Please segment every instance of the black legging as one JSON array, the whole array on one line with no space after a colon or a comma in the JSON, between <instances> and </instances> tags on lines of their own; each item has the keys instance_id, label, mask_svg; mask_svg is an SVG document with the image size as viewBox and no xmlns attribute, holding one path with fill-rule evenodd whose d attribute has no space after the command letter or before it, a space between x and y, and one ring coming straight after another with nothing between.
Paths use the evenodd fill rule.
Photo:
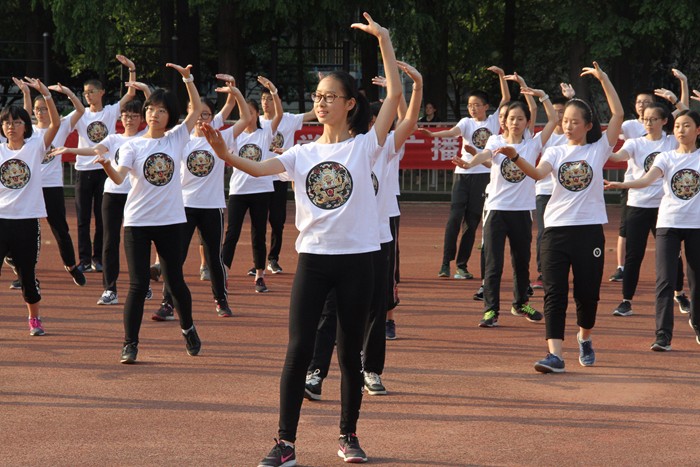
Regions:
<instances>
[{"instance_id":1,"label":"black legging","mask_svg":"<svg viewBox=\"0 0 700 467\"><path fill-rule=\"evenodd\" d=\"M246 212L250 209L251 227L251 237L255 269L264 269L266 258L266 228L269 203L273 192L265 192L252 194L230 195L228 201L228 223L221 255L225 265L230 269L235 253L236 246L240 236Z\"/></svg>"},{"instance_id":2,"label":"black legging","mask_svg":"<svg viewBox=\"0 0 700 467\"><path fill-rule=\"evenodd\" d=\"M75 252L66 218L66 213L64 193L64 188L62 187L46 187L42 188L47 215L47 220L57 243L64 266L73 267L76 263Z\"/></svg>"},{"instance_id":3,"label":"black legging","mask_svg":"<svg viewBox=\"0 0 700 467\"><path fill-rule=\"evenodd\" d=\"M457 267L466 268L474 242L476 230L481 219L485 198L485 189L490 179L490 173L482 174L454 174L453 188L451 195L451 204L449 217L445 228L443 252L443 264L447 264L455 258ZM457 239L461 226L462 236L459 243L459 248L457 248Z\"/></svg>"},{"instance_id":4,"label":"black legging","mask_svg":"<svg viewBox=\"0 0 700 467\"><path fill-rule=\"evenodd\" d=\"M355 433L362 399L363 378L361 372L361 354L365 325L370 308L373 290L373 266L372 253L341 255L320 255L300 253L291 293L289 324L289 342L280 384L280 405L279 438L293 443L296 439L296 434L305 387L305 376L314 351L315 336L323 307L329 292L335 287L337 297L338 332L337 336L338 358L341 370L341 410L340 433Z\"/></svg>"},{"instance_id":5,"label":"black legging","mask_svg":"<svg viewBox=\"0 0 700 467\"><path fill-rule=\"evenodd\" d=\"M40 224L38 219L0 219L0 259L11 254L21 284L24 301L30 305L39 302L41 298L36 282L35 271L39 253L39 248L41 243Z\"/></svg>"},{"instance_id":6,"label":"black legging","mask_svg":"<svg viewBox=\"0 0 700 467\"><path fill-rule=\"evenodd\" d=\"M84 264L89 265L93 259L101 262L103 226L101 211L104 183L107 176L104 170L99 170L76 171L75 194L76 211L78 222L78 249L80 262ZM94 210L95 222L95 229L94 242L91 242L90 234L91 214Z\"/></svg>"},{"instance_id":7,"label":"black legging","mask_svg":"<svg viewBox=\"0 0 700 467\"><path fill-rule=\"evenodd\" d=\"M117 293L117 282L120 270L120 252L121 230L124 214L124 208L128 194L104 193L102 201L103 241L102 260L103 258L103 284L104 290L108 290Z\"/></svg>"},{"instance_id":8,"label":"black legging","mask_svg":"<svg viewBox=\"0 0 700 467\"><path fill-rule=\"evenodd\" d=\"M269 222L271 229L270 249L268 255L268 260L278 260L280 254L282 243L284 225L286 221L286 216L287 196L289 181L274 180L274 191L269 204Z\"/></svg>"},{"instance_id":9,"label":"black legging","mask_svg":"<svg viewBox=\"0 0 700 467\"><path fill-rule=\"evenodd\" d=\"M173 300L179 316L180 326L184 331L192 328L192 302L190 292L184 280L182 271L181 248L181 239L184 224L171 224L173 225L138 227L124 227L124 244L129 272L130 284L129 291L124 308L125 345L131 343L138 343L138 337L142 319L145 299L150 280L150 269L151 243L155 244L156 250L159 256L163 278L173 292Z\"/></svg>"}]
</instances>

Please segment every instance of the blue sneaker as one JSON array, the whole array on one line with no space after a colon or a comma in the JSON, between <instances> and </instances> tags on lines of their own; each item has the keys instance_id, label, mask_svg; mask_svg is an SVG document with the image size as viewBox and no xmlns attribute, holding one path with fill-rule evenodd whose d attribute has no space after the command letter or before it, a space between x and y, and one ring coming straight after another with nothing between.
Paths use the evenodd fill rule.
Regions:
<instances>
[{"instance_id":1,"label":"blue sneaker","mask_svg":"<svg viewBox=\"0 0 700 467\"><path fill-rule=\"evenodd\" d=\"M544 359L537 362L534 367L536 371L543 373L563 373L565 370L565 364L564 360L554 354L548 353Z\"/></svg>"},{"instance_id":2,"label":"blue sneaker","mask_svg":"<svg viewBox=\"0 0 700 467\"><path fill-rule=\"evenodd\" d=\"M582 341L577 333L577 339L579 346L579 361L582 366L592 366L595 362L595 353L593 349L591 340Z\"/></svg>"}]
</instances>

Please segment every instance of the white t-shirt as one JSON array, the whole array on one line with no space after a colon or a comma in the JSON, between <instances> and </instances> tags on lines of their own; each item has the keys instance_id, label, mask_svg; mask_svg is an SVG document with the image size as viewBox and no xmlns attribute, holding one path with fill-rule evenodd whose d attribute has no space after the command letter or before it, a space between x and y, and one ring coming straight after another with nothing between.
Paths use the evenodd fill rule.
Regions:
<instances>
[{"instance_id":1,"label":"white t-shirt","mask_svg":"<svg viewBox=\"0 0 700 467\"><path fill-rule=\"evenodd\" d=\"M675 150L678 146L677 140L673 137L664 133L660 139L656 141L649 140L645 137L631 138L626 140L621 149L627 151L630 157L627 162L631 171L630 176L630 180L635 180L644 176L651 167L656 156L662 152ZM643 208L658 208L663 196L663 181L659 179L647 187L643 188L629 189L627 201L628 206Z\"/></svg>"},{"instance_id":2,"label":"white t-shirt","mask_svg":"<svg viewBox=\"0 0 700 467\"><path fill-rule=\"evenodd\" d=\"M273 151L280 148L286 150L292 147L295 143L294 137L295 132L302 129L304 121L304 114L298 114L284 113L269 148L272 158L278 154ZM261 126L266 129L270 127L272 122L261 115L260 120ZM289 177L284 173L273 176L273 180L289 181Z\"/></svg>"},{"instance_id":3,"label":"white t-shirt","mask_svg":"<svg viewBox=\"0 0 700 467\"><path fill-rule=\"evenodd\" d=\"M552 196L547 205L544 215L544 221L545 227L558 227L578 225L594 225L607 223L607 217L604 198L603 175L603 168L611 154L612 147L604 135L595 143L583 145L562 145L548 148L542 156L541 162L547 162L552 166L552 170L555 180Z\"/></svg>"},{"instance_id":4,"label":"white t-shirt","mask_svg":"<svg viewBox=\"0 0 700 467\"><path fill-rule=\"evenodd\" d=\"M330 144L320 144L316 142L294 146L278 157L294 183L296 211L295 225L300 232L296 242L296 249L299 253L328 254L332 255L364 253L379 250L378 218L377 207L370 171L381 151L374 128L366 134L361 134L340 143Z\"/></svg>"},{"instance_id":5,"label":"white t-shirt","mask_svg":"<svg viewBox=\"0 0 700 467\"><path fill-rule=\"evenodd\" d=\"M551 175L540 180L536 181L535 188L536 196L543 195L551 195L555 181ZM542 152L548 148L569 143L564 133L560 134L552 133L548 141L543 146Z\"/></svg>"},{"instance_id":6,"label":"white t-shirt","mask_svg":"<svg viewBox=\"0 0 700 467\"><path fill-rule=\"evenodd\" d=\"M464 118L459 121L456 126L460 129L463 140L463 146L461 152L461 158L468 163L473 157L465 150L464 146L468 145L474 147L479 151L483 150L488 139L493 135L499 135L500 127L497 111L487 117L485 121L477 121L469 117ZM490 169L481 165L469 169L465 169L456 166L455 173L460 174L470 174L489 173Z\"/></svg>"},{"instance_id":7,"label":"white t-shirt","mask_svg":"<svg viewBox=\"0 0 700 467\"><path fill-rule=\"evenodd\" d=\"M129 178L132 188L128 193L124 213L124 227L143 226L155 226L177 224L186 222L182 193L180 170L182 150L189 140L189 133L186 125L182 124L173 128L160 138L134 137L120 148L119 166L129 167Z\"/></svg>"},{"instance_id":8,"label":"white t-shirt","mask_svg":"<svg viewBox=\"0 0 700 467\"><path fill-rule=\"evenodd\" d=\"M132 137L127 136L123 134L114 133L109 135L99 143L107 148L108 152L104 154L104 157L109 160L113 167L117 167L120 162L120 149L126 142L143 135L145 130ZM109 178L106 179L104 186L104 193L121 194L128 194L131 188L129 177L126 177L121 184L118 185Z\"/></svg>"},{"instance_id":9,"label":"white t-shirt","mask_svg":"<svg viewBox=\"0 0 700 467\"><path fill-rule=\"evenodd\" d=\"M99 143L110 134L116 133L116 123L120 116L120 103L104 106L102 110L98 112L92 112L88 106L80 120L76 123L75 128L78 133L78 148L89 148L94 146ZM79 171L92 170L103 170L101 165L97 163L93 163L94 156L82 156L76 155L75 169Z\"/></svg>"},{"instance_id":10,"label":"white t-shirt","mask_svg":"<svg viewBox=\"0 0 700 467\"><path fill-rule=\"evenodd\" d=\"M224 179L225 162L216 155L207 141L204 137L191 136L184 150L181 169L182 179L182 194L185 207L211 209L225 208ZM235 152L235 143L233 139L232 128L221 132L230 151Z\"/></svg>"},{"instance_id":11,"label":"white t-shirt","mask_svg":"<svg viewBox=\"0 0 700 467\"><path fill-rule=\"evenodd\" d=\"M238 148L238 156L259 162L274 157L275 154L270 152L269 149L272 139L272 135L269 125L268 128L258 129L252 133L244 131L236 138L236 144ZM274 191L273 180L273 176L254 177L238 169L234 168L229 183L229 195L236 195L262 193L270 192Z\"/></svg>"},{"instance_id":12,"label":"white t-shirt","mask_svg":"<svg viewBox=\"0 0 700 467\"><path fill-rule=\"evenodd\" d=\"M400 167L400 160L402 159L405 152L405 143L397 152L397 156L390 159L387 175L387 182L389 186L389 190L394 193L393 202L389 212L389 216L392 217L400 216L400 209L398 201L395 197L400 195L399 173Z\"/></svg>"},{"instance_id":13,"label":"white t-shirt","mask_svg":"<svg viewBox=\"0 0 700 467\"><path fill-rule=\"evenodd\" d=\"M489 186L489 195L486 200L484 209L488 211L494 210L507 211L523 211L535 209L535 180L527 176L509 158L502 154L493 154ZM487 143L485 149L492 151L505 145L514 147L521 158L534 165L542 148L541 133L533 138L524 140L518 144L501 143L497 136L492 136Z\"/></svg>"},{"instance_id":14,"label":"white t-shirt","mask_svg":"<svg viewBox=\"0 0 700 467\"><path fill-rule=\"evenodd\" d=\"M47 155L57 147L65 146L66 139L73 130L71 126L71 119L74 112L62 118L60 126L52 143L46 151L45 155L42 160L41 170L43 187L64 187L63 174L62 155L54 156ZM34 124L32 138L43 138L48 128L39 128Z\"/></svg>"},{"instance_id":15,"label":"white t-shirt","mask_svg":"<svg viewBox=\"0 0 700 467\"><path fill-rule=\"evenodd\" d=\"M373 166L372 175L372 180L376 198L378 211L379 233L380 243L387 243L392 240L392 236L389 221L392 212L396 209L398 204L389 179L396 175L390 172L393 159L398 159L399 154L395 147L394 132L392 131L388 135L380 154Z\"/></svg>"},{"instance_id":16,"label":"white t-shirt","mask_svg":"<svg viewBox=\"0 0 700 467\"><path fill-rule=\"evenodd\" d=\"M623 122L621 127L622 139L627 140L644 136L647 132L643 124L637 119L632 120L628 120Z\"/></svg>"},{"instance_id":17,"label":"white t-shirt","mask_svg":"<svg viewBox=\"0 0 700 467\"><path fill-rule=\"evenodd\" d=\"M696 229L700 228L700 197L696 195L700 192L700 149L688 154L679 153L675 150L659 153L654 160L653 167L658 167L663 173L663 188L664 194L659 209L656 228Z\"/></svg>"},{"instance_id":18,"label":"white t-shirt","mask_svg":"<svg viewBox=\"0 0 700 467\"><path fill-rule=\"evenodd\" d=\"M42 189L41 162L44 157L46 150L43 138L28 138L20 150L12 150L4 143L0 144L0 219L28 219L47 217Z\"/></svg>"}]
</instances>

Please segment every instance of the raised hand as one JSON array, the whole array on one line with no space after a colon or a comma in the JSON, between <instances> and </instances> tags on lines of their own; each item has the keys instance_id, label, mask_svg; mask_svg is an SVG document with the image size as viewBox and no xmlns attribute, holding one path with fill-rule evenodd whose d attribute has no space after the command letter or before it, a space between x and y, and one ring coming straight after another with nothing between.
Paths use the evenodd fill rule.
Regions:
<instances>
[{"instance_id":1,"label":"raised hand","mask_svg":"<svg viewBox=\"0 0 700 467\"><path fill-rule=\"evenodd\" d=\"M598 63L595 60L593 63L593 67L584 67L580 76L591 75L598 79L600 81L604 80L608 76L600 67Z\"/></svg>"},{"instance_id":2,"label":"raised hand","mask_svg":"<svg viewBox=\"0 0 700 467\"><path fill-rule=\"evenodd\" d=\"M60 82L55 85L48 86L47 88L52 91L57 92L64 94L68 96L74 95L74 94L71 89L65 86L63 86Z\"/></svg>"},{"instance_id":3,"label":"raised hand","mask_svg":"<svg viewBox=\"0 0 700 467\"><path fill-rule=\"evenodd\" d=\"M674 76L676 78L683 81L687 81L687 79L686 75L679 70L674 68L671 69L672 73Z\"/></svg>"},{"instance_id":4,"label":"raised hand","mask_svg":"<svg viewBox=\"0 0 700 467\"><path fill-rule=\"evenodd\" d=\"M42 95L46 95L50 94L49 90L39 79L27 77L25 75L25 79L28 86L36 90L42 94Z\"/></svg>"},{"instance_id":5,"label":"raised hand","mask_svg":"<svg viewBox=\"0 0 700 467\"><path fill-rule=\"evenodd\" d=\"M14 83L20 90L23 93L29 92L29 88L28 83L22 80L15 77L11 77Z\"/></svg>"},{"instance_id":6,"label":"raised hand","mask_svg":"<svg viewBox=\"0 0 700 467\"><path fill-rule=\"evenodd\" d=\"M412 79L418 85L422 84L422 76L419 71L409 64L405 62L397 60L398 67Z\"/></svg>"},{"instance_id":7,"label":"raised hand","mask_svg":"<svg viewBox=\"0 0 700 467\"><path fill-rule=\"evenodd\" d=\"M358 29L379 38L381 35L386 34L388 35L388 30L376 23L369 14L370 13L364 12L363 17L367 20L367 24L361 23L353 23L350 27L354 29Z\"/></svg>"},{"instance_id":8,"label":"raised hand","mask_svg":"<svg viewBox=\"0 0 700 467\"><path fill-rule=\"evenodd\" d=\"M691 99L698 101L700 101L700 91L696 90L694 90L692 91L694 95L690 96Z\"/></svg>"},{"instance_id":9,"label":"raised hand","mask_svg":"<svg viewBox=\"0 0 700 467\"><path fill-rule=\"evenodd\" d=\"M232 83L234 87L236 84L235 78L232 76L233 75L220 73L215 75L216 79L224 81L227 83Z\"/></svg>"},{"instance_id":10,"label":"raised hand","mask_svg":"<svg viewBox=\"0 0 700 467\"><path fill-rule=\"evenodd\" d=\"M540 98L545 96L546 94L543 90L539 89L530 88L526 86L522 87L521 87L520 93L522 94L534 96Z\"/></svg>"},{"instance_id":11,"label":"raised hand","mask_svg":"<svg viewBox=\"0 0 700 467\"><path fill-rule=\"evenodd\" d=\"M145 93L150 90L150 89L147 84L141 82L135 81L127 81L129 82L125 82L125 86L141 91Z\"/></svg>"},{"instance_id":12,"label":"raised hand","mask_svg":"<svg viewBox=\"0 0 700 467\"><path fill-rule=\"evenodd\" d=\"M515 72L511 75L507 75L503 76L504 79L508 81L513 81L517 82L520 86L522 88L523 88L527 87L526 83L523 77L517 74L519 73Z\"/></svg>"},{"instance_id":13,"label":"raised hand","mask_svg":"<svg viewBox=\"0 0 700 467\"><path fill-rule=\"evenodd\" d=\"M568 99L572 99L575 95L575 91L571 84L562 82L561 84L560 82L561 91L563 96Z\"/></svg>"},{"instance_id":14,"label":"raised hand","mask_svg":"<svg viewBox=\"0 0 700 467\"><path fill-rule=\"evenodd\" d=\"M505 73L503 69L499 67L495 66L491 66L486 69L496 74L500 77L506 78L505 77Z\"/></svg>"},{"instance_id":15,"label":"raised hand","mask_svg":"<svg viewBox=\"0 0 700 467\"><path fill-rule=\"evenodd\" d=\"M225 86L215 88L215 92L229 94L233 94L235 89L236 89L235 85L233 82L227 81Z\"/></svg>"},{"instance_id":16,"label":"raised hand","mask_svg":"<svg viewBox=\"0 0 700 467\"><path fill-rule=\"evenodd\" d=\"M182 76L182 77L186 79L190 78L192 65L190 64L189 64L185 67L172 63L167 63L166 66L174 69L179 72Z\"/></svg>"},{"instance_id":17,"label":"raised hand","mask_svg":"<svg viewBox=\"0 0 700 467\"><path fill-rule=\"evenodd\" d=\"M382 87L386 87L386 78L381 76L376 76L371 80L372 82L372 84Z\"/></svg>"},{"instance_id":18,"label":"raised hand","mask_svg":"<svg viewBox=\"0 0 700 467\"><path fill-rule=\"evenodd\" d=\"M220 131L213 128L207 123L203 123L201 126L201 130L205 137L207 141L217 154L218 156L219 152L228 153L228 149L225 141L221 135Z\"/></svg>"},{"instance_id":19,"label":"raised hand","mask_svg":"<svg viewBox=\"0 0 700 467\"><path fill-rule=\"evenodd\" d=\"M123 65L127 67L130 71L135 69L135 65L134 65L133 61L132 61L124 55L118 54L117 56L116 54L116 59Z\"/></svg>"},{"instance_id":20,"label":"raised hand","mask_svg":"<svg viewBox=\"0 0 700 467\"><path fill-rule=\"evenodd\" d=\"M672 103L674 103L678 101L678 100L675 94L671 91L664 88L654 89L654 95L661 97L667 100Z\"/></svg>"},{"instance_id":21,"label":"raised hand","mask_svg":"<svg viewBox=\"0 0 700 467\"><path fill-rule=\"evenodd\" d=\"M269 90L272 94L276 94L277 90L274 84L268 79L262 76L257 76L257 81L263 86Z\"/></svg>"}]
</instances>

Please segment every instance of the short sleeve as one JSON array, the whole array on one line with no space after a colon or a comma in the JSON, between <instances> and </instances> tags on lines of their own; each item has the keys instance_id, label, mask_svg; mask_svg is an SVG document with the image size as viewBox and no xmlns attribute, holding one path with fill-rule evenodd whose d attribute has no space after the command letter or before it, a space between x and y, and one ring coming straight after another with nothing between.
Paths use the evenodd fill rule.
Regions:
<instances>
[{"instance_id":1,"label":"short sleeve","mask_svg":"<svg viewBox=\"0 0 700 467\"><path fill-rule=\"evenodd\" d=\"M296 145L276 157L283 165L290 179L295 180L295 167L296 159L304 146ZM312 144L317 144L315 143L309 143Z\"/></svg>"},{"instance_id":2,"label":"short sleeve","mask_svg":"<svg viewBox=\"0 0 700 467\"><path fill-rule=\"evenodd\" d=\"M668 169L668 165L669 159L668 159L670 152L662 152L655 157L653 162L652 167L656 167L661 170L662 174L666 174Z\"/></svg>"},{"instance_id":3,"label":"short sleeve","mask_svg":"<svg viewBox=\"0 0 700 467\"><path fill-rule=\"evenodd\" d=\"M132 169L133 167L135 156L135 151L133 147L131 142L128 142L121 146L120 150L120 154L119 161L118 165Z\"/></svg>"}]
</instances>

